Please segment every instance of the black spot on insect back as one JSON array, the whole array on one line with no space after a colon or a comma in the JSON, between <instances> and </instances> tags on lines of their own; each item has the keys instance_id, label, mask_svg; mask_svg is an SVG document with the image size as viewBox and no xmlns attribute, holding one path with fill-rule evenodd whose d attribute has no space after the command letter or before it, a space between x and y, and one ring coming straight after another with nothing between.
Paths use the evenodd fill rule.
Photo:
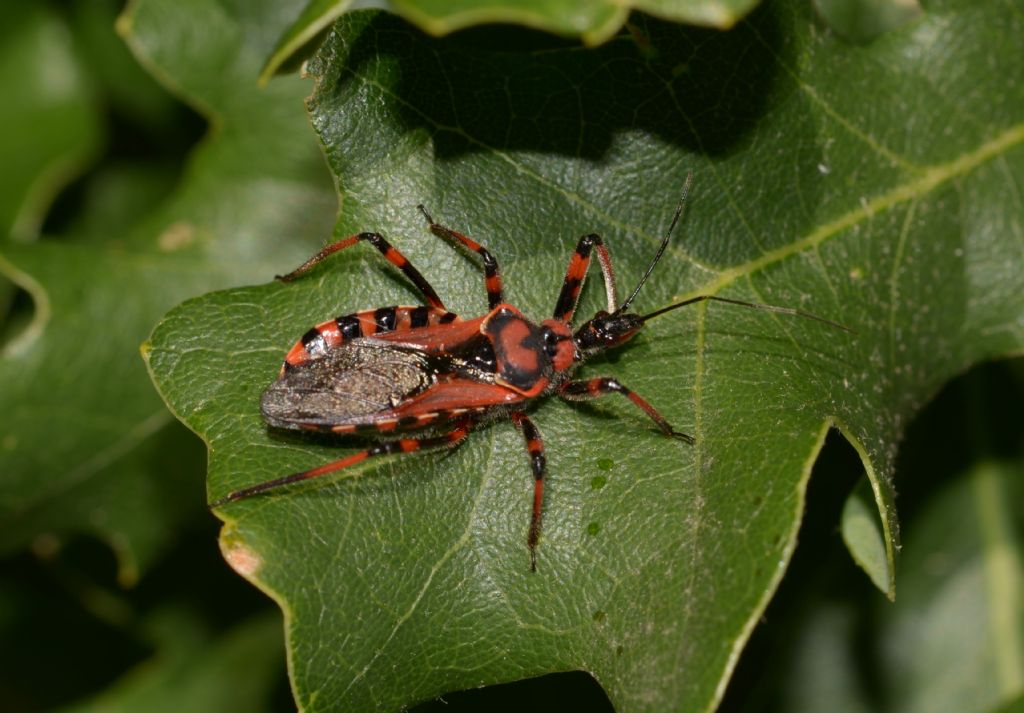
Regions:
<instances>
[{"instance_id":1,"label":"black spot on insect back","mask_svg":"<svg viewBox=\"0 0 1024 713\"><path fill-rule=\"evenodd\" d=\"M379 309L374 312L374 319L379 332L384 332L395 330L396 320L396 309L392 307L388 308L383 308Z\"/></svg>"},{"instance_id":2,"label":"black spot on insect back","mask_svg":"<svg viewBox=\"0 0 1024 713\"><path fill-rule=\"evenodd\" d=\"M410 328L420 328L428 325L429 312L429 308L422 306L411 310L410 315Z\"/></svg>"},{"instance_id":3,"label":"black spot on insect back","mask_svg":"<svg viewBox=\"0 0 1024 713\"><path fill-rule=\"evenodd\" d=\"M348 341L361 337L362 333L358 318L353 315L347 315L336 318L336 323L343 338Z\"/></svg>"},{"instance_id":4,"label":"black spot on insect back","mask_svg":"<svg viewBox=\"0 0 1024 713\"><path fill-rule=\"evenodd\" d=\"M452 369L464 376L481 380L494 381L488 377L496 372L497 366L496 356L491 342L488 336L479 334L448 350L444 359L437 359L435 369Z\"/></svg>"}]
</instances>

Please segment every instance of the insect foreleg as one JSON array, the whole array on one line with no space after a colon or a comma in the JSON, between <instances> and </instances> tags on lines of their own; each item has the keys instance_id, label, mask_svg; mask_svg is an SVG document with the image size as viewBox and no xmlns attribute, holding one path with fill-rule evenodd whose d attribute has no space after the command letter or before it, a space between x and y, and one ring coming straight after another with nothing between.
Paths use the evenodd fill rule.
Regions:
<instances>
[{"instance_id":1,"label":"insect foreleg","mask_svg":"<svg viewBox=\"0 0 1024 713\"><path fill-rule=\"evenodd\" d=\"M569 400L584 400L597 397L611 393L619 393L625 396L648 415L665 435L677 438L691 444L695 442L693 437L684 433L676 431L661 414L645 400L633 391L620 383L617 379L609 377L598 377L588 380L567 382L558 390L561 396Z\"/></svg>"},{"instance_id":2,"label":"insect foreleg","mask_svg":"<svg viewBox=\"0 0 1024 713\"><path fill-rule=\"evenodd\" d=\"M567 323L571 321L576 308L581 288L589 268L592 251L596 250L605 285L607 301L607 311L612 314L618 310L614 275L609 254L601 237L594 233L581 238L567 268L566 275L554 311L554 318Z\"/></svg>"}]
</instances>

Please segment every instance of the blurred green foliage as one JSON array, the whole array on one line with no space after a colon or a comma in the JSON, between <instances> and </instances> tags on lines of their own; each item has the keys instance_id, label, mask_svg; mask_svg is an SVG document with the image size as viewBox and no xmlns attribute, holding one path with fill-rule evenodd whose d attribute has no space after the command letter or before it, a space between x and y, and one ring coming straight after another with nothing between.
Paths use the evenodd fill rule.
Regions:
<instances>
[{"instance_id":1,"label":"blurred green foliage","mask_svg":"<svg viewBox=\"0 0 1024 713\"><path fill-rule=\"evenodd\" d=\"M823 3L813 18L771 3L734 31L676 30L638 15L604 48L588 49L535 33L483 29L436 41L388 18L345 19L320 57L316 76L350 79L320 86L310 119L301 102L313 85L291 74L258 87L259 74L309 56L337 3L137 0L126 10L113 0L11 3L0 31L0 320L0 701L5 711L294 710L286 676L282 617L271 601L229 570L216 550L217 522L205 509L205 445L171 415L151 385L138 349L165 312L187 299L153 341L164 356L230 345L239 355L172 380L157 366L157 382L191 428L217 434L214 491L334 450L302 442L278 464L256 458L254 471L223 465L267 437L241 395L220 404L206 397L263 387L249 346L271 367L301 328L370 294L410 300L400 284L359 254L286 293L271 286L212 292L260 282L300 261L335 231L391 226L456 305L479 305L479 276L431 242L405 203L426 200L445 221L479 234L502 260L515 301L536 312L547 308L577 232L609 229L624 280L641 268L683 172L697 168L699 202L659 284L644 295L658 305L767 249L749 241L733 196L749 202L757 233L779 250L858 206L858 197L920 191L865 210L840 230L867 235L861 266L883 265L900 244L920 302L886 316L891 341L861 389L888 383L898 422L886 424L889 444L908 431L899 453L872 454L895 469L904 548L896 571L898 599L891 605L843 553L849 548L883 590L892 576L859 453L831 434L814 468L796 554L767 611L741 603L772 593L742 558L715 559L717 548L701 546L722 577L750 597L704 588L692 600L756 628L721 701L723 711L996 711L1024 692L1024 578L1021 565L1024 373L1019 362L980 366L955 381L907 427L945 378L984 357L1021 354L1024 320L1020 300L1024 111L1014 72L1021 48L995 42L1020 30L1020 14L985 3ZM514 667L497 660L481 684L551 671L553 675L448 695L415 711L611 709L607 696L586 673L553 673L580 664L557 644L583 652L595 639L577 631ZM561 498L569 497L581 441L594 462L648 435L628 408L545 408L542 423L561 460ZM693 351L676 322L601 369L672 402L673 418L689 418L690 398L657 378L665 363L688 375ZM691 640L711 650L707 671L682 666L623 672L622 679L665 676L659 692L700 688L688 701L714 703L731 672L719 665L746 636L710 628ZM746 354L748 366L767 375L796 354L764 343L765 320L743 314L725 316L715 355ZM301 500L276 500L300 518L285 524L271 507L244 526L282 541L280 575L305 588L302 531L318 514ZM495 426L465 459L429 461L447 489L474 482L476 456L508 459L507 488L518 493L522 455L515 437ZM332 709L339 699L309 689L333 672L295 657L345 630L325 626L292 633L292 665L305 709ZM743 405L741 380L724 391L738 400L719 408L722 440L754 431L762 410L780 423L792 415ZM652 495L615 504L601 532L623 527L659 544L662 533L630 518L668 499ZM808 284L810 252L799 251L772 287L823 297L829 290ZM961 286L943 266L945 247L993 255ZM589 597L589 577L560 591L523 594L531 612ZM278 310L269 347L236 320L251 304ZM626 563L637 542L609 555L572 544L571 558L549 561L552 577L571 562ZM759 498L781 482L752 469L722 492ZM871 302L851 291L846 306L873 358ZM490 559L523 570L520 531L512 525ZM606 668L598 675L622 710L643 709L643 702ZM395 656L407 680L431 670L408 641ZM685 141L659 117L668 99L686 105ZM376 699L417 704L425 688L399 681ZM409 483L420 463L382 466L383 483ZM597 41L626 16L616 16L568 33ZM928 311L940 308L977 328L956 333ZM952 167L947 190L928 183L933 166ZM691 475L667 455L642 466ZM955 163L1002 139L998 149L967 168ZM432 91L453 79L459 92L444 105ZM521 526L520 501L511 496L508 523ZM536 3L556 20L570 3ZM530 80L488 93L516 71ZM297 593L282 603L290 614L308 604ZM672 89L665 95L645 95L650 78ZM830 174L841 179L818 191L810 181ZM635 65L651 73L645 81L620 72ZM482 1L478 21L503 17ZM942 42L944 25L969 49ZM404 84L395 67L425 74ZM444 530L424 516L425 539ZM552 525L569 517L550 500ZM353 269L364 278L357 289L344 283ZM528 188L538 175L558 190ZM621 477L604 494L635 487ZM484 204L507 184L508 200ZM859 271L847 252L834 263ZM797 379L780 394L812 388ZM630 591L656 592L640 578ZM595 481L581 464L580 484ZM371 614L383 599L360 603ZM737 18L750 3L731 3Z\"/></svg>"}]
</instances>

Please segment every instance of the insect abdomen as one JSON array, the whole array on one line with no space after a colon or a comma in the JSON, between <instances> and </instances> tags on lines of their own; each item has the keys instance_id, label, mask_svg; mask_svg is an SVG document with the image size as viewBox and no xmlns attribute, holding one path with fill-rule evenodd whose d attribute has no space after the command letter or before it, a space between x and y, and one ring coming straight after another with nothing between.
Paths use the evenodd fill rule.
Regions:
<instances>
[{"instance_id":1,"label":"insect abdomen","mask_svg":"<svg viewBox=\"0 0 1024 713\"><path fill-rule=\"evenodd\" d=\"M321 323L310 329L293 346L286 356L283 371L321 357L330 351L355 339L393 332L453 323L460 320L456 314L431 307L392 306L345 315Z\"/></svg>"}]
</instances>

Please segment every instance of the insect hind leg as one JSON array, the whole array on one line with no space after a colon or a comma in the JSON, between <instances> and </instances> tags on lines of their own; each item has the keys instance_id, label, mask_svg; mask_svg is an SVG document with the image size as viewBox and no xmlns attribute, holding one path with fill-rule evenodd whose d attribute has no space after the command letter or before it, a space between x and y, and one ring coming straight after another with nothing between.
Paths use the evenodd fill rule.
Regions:
<instances>
[{"instance_id":1,"label":"insect hind leg","mask_svg":"<svg viewBox=\"0 0 1024 713\"><path fill-rule=\"evenodd\" d=\"M489 309L493 309L504 301L503 294L503 285L499 267L496 260L487 249L467 236L451 229L436 222L421 203L417 207L429 223L430 230L435 234L458 242L481 256L485 272L485 286L488 296Z\"/></svg>"},{"instance_id":2,"label":"insect hind leg","mask_svg":"<svg viewBox=\"0 0 1024 713\"><path fill-rule=\"evenodd\" d=\"M277 278L283 282L293 281L313 268L332 254L363 241L370 243L390 262L401 270L406 277L415 285L430 306L439 310L447 310L431 285L403 254L396 249L379 233L365 232L341 240L326 246L293 271Z\"/></svg>"},{"instance_id":3,"label":"insect hind leg","mask_svg":"<svg viewBox=\"0 0 1024 713\"><path fill-rule=\"evenodd\" d=\"M230 503L291 484L321 477L354 465L373 457L401 453L410 453L425 449L457 446L466 438L473 424L467 420L459 423L454 429L443 435L418 439L407 438L386 442L318 467L236 490L210 504L210 508L218 508Z\"/></svg>"},{"instance_id":4,"label":"insect hind leg","mask_svg":"<svg viewBox=\"0 0 1024 713\"><path fill-rule=\"evenodd\" d=\"M511 418L524 437L534 477L534 494L530 526L527 543L530 551L531 571L536 571L537 567L536 550L542 528L542 512L546 465L546 460L543 441L539 432L524 412L512 412Z\"/></svg>"}]
</instances>

